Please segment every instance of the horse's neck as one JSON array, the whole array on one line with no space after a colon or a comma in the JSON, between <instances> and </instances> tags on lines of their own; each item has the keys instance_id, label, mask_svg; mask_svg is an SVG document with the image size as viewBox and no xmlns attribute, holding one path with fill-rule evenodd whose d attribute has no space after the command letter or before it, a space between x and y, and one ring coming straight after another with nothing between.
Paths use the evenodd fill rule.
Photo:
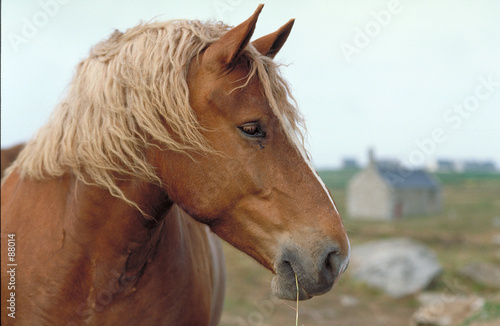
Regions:
<instances>
[{"instance_id":1,"label":"horse's neck","mask_svg":"<svg viewBox=\"0 0 500 326\"><path fill-rule=\"evenodd\" d=\"M217 321L217 303L222 301L223 289L220 252L214 249L214 240L208 238L207 227L195 221L187 215L164 195L151 190L148 185L128 192L129 196L158 221L147 220L134 208L119 199L108 198L105 204L100 198L106 194L84 190L83 201L77 205L82 212L78 224L90 238L84 240L90 248L89 254L95 265L92 269L90 292L87 297L91 303L88 307L104 305L102 295L106 293L110 297L121 296L125 301L136 295L142 299L134 304L134 309L142 310L154 307L155 313L148 317L161 319L172 318L167 324L172 324L172 321L185 320L182 324L206 324L212 314ZM184 316L183 309L187 303L196 304L199 316ZM90 213L98 211L100 215L108 212L109 216L100 216L108 222L94 221ZM96 324L104 317L93 313L100 309L90 309L91 318L95 318ZM87 220L93 221L93 227L87 231ZM88 205L100 205L99 209L89 209ZM191 287L192 293L186 293L186 287ZM149 200L149 206L140 200ZM212 258L212 254L219 255ZM148 196L135 196L139 194Z\"/></svg>"},{"instance_id":2,"label":"horse's neck","mask_svg":"<svg viewBox=\"0 0 500 326\"><path fill-rule=\"evenodd\" d=\"M144 311L151 320L185 320L184 324L203 324L202 320L209 318L214 302L221 302L223 294L223 261L218 243L205 226L195 221L172 203L162 191L155 191L151 186L132 184L125 188L127 198L135 201L148 214L156 218L157 222L145 219L137 210L120 199L111 196L107 190L81 184L70 176L42 181L24 180L15 172L7 178L2 188L2 212L11 218L2 219L2 236L7 233L16 233L16 254L30 262L29 268L19 269L19 276L26 290L16 299L20 309L40 317L40 324L62 324L69 319L90 324L116 324L112 306L139 321L145 318ZM200 313L192 315L183 313L186 304L195 305Z\"/></svg>"},{"instance_id":3,"label":"horse's neck","mask_svg":"<svg viewBox=\"0 0 500 326\"><path fill-rule=\"evenodd\" d=\"M107 190L83 184L74 180L73 195L69 197L66 207L73 207L72 213L66 215L65 227L70 235L86 252L96 269L96 274L104 279L94 281L98 283L109 281L105 279L110 277L117 278L121 282L129 283L139 279L146 265L148 259L152 256L162 234L166 212L172 207L172 203L163 191L157 187L139 182L131 182L122 188L126 197L138 204L149 217L147 218L136 208L119 198L111 196Z\"/></svg>"}]
</instances>

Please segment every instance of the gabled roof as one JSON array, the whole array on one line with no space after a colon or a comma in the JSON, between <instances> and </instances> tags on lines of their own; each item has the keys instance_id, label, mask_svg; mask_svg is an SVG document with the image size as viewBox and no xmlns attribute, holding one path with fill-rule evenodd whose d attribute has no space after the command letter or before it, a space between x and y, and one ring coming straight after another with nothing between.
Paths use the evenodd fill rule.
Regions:
<instances>
[{"instance_id":1,"label":"gabled roof","mask_svg":"<svg viewBox=\"0 0 500 326\"><path fill-rule=\"evenodd\" d=\"M398 189L424 189L428 190L433 189L438 189L439 185L438 181L424 170L405 170L390 168L377 166L377 170L380 175L385 182L392 187Z\"/></svg>"}]
</instances>

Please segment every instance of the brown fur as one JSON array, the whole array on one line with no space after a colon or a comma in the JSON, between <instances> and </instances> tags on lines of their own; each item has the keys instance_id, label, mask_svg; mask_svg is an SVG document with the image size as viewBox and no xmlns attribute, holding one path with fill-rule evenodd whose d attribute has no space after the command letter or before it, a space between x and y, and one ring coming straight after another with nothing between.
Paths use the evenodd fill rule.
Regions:
<instances>
[{"instance_id":1,"label":"brown fur","mask_svg":"<svg viewBox=\"0 0 500 326\"><path fill-rule=\"evenodd\" d=\"M116 107L95 107L104 104L99 101L87 107L82 114L92 116L94 121L79 122L75 115L82 104L93 100L76 91L80 78L92 78L103 83L98 71L83 77L78 70L69 96L71 100L57 109L52 121L27 145L2 183L2 242L10 233L16 236L16 319L8 318L6 309L2 309L2 325L217 325L221 310L224 286L223 260L218 240L212 232L253 257L275 274L272 285L273 291L280 298L293 300L296 296L295 273L299 281L300 299L306 299L329 291L348 265L349 244L342 222L330 195L312 170L296 133L299 114L288 101L288 90L281 80L271 58L278 52L291 29L290 23L272 36L257 40L254 47L249 42L262 6L258 10L247 20L191 55L185 72L186 94L170 96L177 101L188 100L192 114L177 117L181 123L196 124L198 128L184 131L169 123L164 111L170 107L150 105L147 114L158 119L140 125L141 115L134 117L136 106ZM150 75L147 70L113 87L126 93L134 82L151 91L136 98L126 97L128 103L163 101L166 90L162 75ZM99 47L98 60L108 64L123 51L133 50L118 47ZM77 142L75 137L89 132L97 137L97 130L110 139L91 144ZM125 72L144 58L132 57L114 64ZM102 125L101 113L116 115L111 124ZM243 132L249 124L260 132L253 137ZM112 135L124 124L131 130L130 134ZM2 243L2 266L7 266L8 250ZM139 28L126 37L139 40L143 29ZM1 301L5 303L11 294L2 285ZM9 275L2 269L2 284L8 283ZM160 135L150 132L154 126L166 134ZM106 92L97 92L96 96L109 99ZM166 146L165 138L180 146Z\"/></svg>"}]
</instances>

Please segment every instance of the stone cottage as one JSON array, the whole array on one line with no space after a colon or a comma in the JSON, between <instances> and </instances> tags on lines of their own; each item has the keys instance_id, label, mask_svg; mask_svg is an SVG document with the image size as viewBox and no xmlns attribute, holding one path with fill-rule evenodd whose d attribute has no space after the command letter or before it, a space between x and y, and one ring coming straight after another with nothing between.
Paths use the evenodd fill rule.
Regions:
<instances>
[{"instance_id":1,"label":"stone cottage","mask_svg":"<svg viewBox=\"0 0 500 326\"><path fill-rule=\"evenodd\" d=\"M349 182L347 190L347 210L349 215L354 218L395 220L410 215L427 215L439 213L442 207L441 189L438 181L424 170L405 170L395 164L383 164L375 161L373 151L369 151L369 163L367 168L357 173Z\"/></svg>"}]
</instances>

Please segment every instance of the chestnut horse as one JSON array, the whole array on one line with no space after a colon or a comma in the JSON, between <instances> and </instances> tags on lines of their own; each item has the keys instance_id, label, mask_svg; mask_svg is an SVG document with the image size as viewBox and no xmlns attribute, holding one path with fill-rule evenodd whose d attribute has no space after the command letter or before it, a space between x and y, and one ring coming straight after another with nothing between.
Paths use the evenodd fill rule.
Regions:
<instances>
[{"instance_id":1,"label":"chestnut horse","mask_svg":"<svg viewBox=\"0 0 500 326\"><path fill-rule=\"evenodd\" d=\"M307 299L330 290L347 267L350 247L341 219L330 194L311 166L301 141L302 119L273 58L286 41L293 24L292 20L273 33L250 42L261 6L249 19L232 29L221 23L202 23L198 21L176 21L142 24L123 33L116 32L91 50L89 57L79 64L67 95L57 107L50 120L25 147L8 171L1 189L2 237L2 325L216 325L220 317L224 287L223 257L217 235L254 258L273 273L272 291L279 298L295 300L297 275L301 300Z\"/></svg>"}]
</instances>

